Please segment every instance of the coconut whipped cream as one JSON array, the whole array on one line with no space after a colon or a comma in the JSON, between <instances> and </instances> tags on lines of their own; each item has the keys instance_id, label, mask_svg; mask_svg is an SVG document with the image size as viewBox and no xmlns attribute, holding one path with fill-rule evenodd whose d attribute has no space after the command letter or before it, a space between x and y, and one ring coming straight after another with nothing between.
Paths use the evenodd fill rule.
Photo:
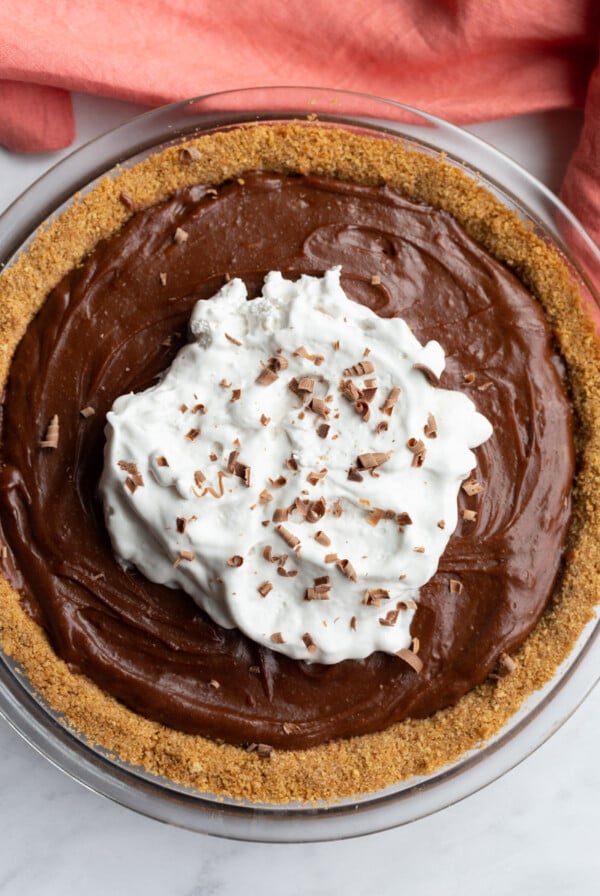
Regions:
<instances>
[{"instance_id":1,"label":"coconut whipped cream","mask_svg":"<svg viewBox=\"0 0 600 896\"><path fill-rule=\"evenodd\" d=\"M197 302L190 321L190 340L154 388L118 397L107 417L105 463L100 485L108 528L116 555L155 582L184 590L222 627L237 627L248 637L272 649L309 662L333 663L381 651L395 653L411 646L410 625L422 586L432 577L457 521L457 492L476 463L472 450L491 436L492 427L464 394L436 387L445 363L442 347L434 340L422 346L401 318L383 319L346 296L340 285L339 267L320 277L303 276L295 283L272 271L266 278L261 296L249 302L243 281L233 279L210 300Z\"/></svg>"}]
</instances>

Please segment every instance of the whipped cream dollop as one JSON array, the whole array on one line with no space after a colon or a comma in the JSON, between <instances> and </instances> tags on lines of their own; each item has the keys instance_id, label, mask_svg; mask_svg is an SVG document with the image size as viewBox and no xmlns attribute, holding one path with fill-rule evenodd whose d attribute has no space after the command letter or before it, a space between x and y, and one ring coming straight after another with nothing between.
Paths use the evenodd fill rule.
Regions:
<instances>
[{"instance_id":1,"label":"whipped cream dollop","mask_svg":"<svg viewBox=\"0 0 600 896\"><path fill-rule=\"evenodd\" d=\"M410 626L422 586L433 576L457 520L457 493L476 464L472 450L490 437L493 428L464 394L436 387L445 364L444 351L436 341L421 345L401 318L384 319L344 295L338 267L321 277L304 276L292 283L276 271L267 275L261 296L249 302L244 282L234 278L210 300L197 302L190 321L190 339L157 384L143 392L118 397L107 417L105 460L100 486L106 521L115 552L124 563L135 565L149 580L185 590L218 625L237 628L254 641L297 659L328 664L377 652L402 652L411 646Z\"/></svg>"}]
</instances>

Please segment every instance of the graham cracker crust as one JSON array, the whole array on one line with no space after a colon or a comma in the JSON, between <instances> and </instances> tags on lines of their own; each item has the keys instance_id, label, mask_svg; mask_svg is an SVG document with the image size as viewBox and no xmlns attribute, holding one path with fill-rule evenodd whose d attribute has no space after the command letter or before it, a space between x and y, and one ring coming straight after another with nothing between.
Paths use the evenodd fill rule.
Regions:
<instances>
[{"instance_id":1,"label":"graham cracker crust","mask_svg":"<svg viewBox=\"0 0 600 896\"><path fill-rule=\"evenodd\" d=\"M132 765L198 791L264 803L330 801L376 791L415 776L429 775L493 738L528 696L550 680L597 609L600 580L600 344L590 315L584 310L576 279L558 253L487 190L446 160L410 150L400 140L364 135L341 129L300 122L291 124L241 126L159 152L129 170L114 172L86 195L79 195L61 216L44 224L29 247L0 277L0 379L5 385L13 352L33 316L62 276L85 259L99 240L117 232L135 210L166 198L177 189L197 183L215 184L253 169L320 174L367 185L388 183L408 196L449 212L468 234L509 267L541 302L567 368L570 393L576 417L577 478L564 567L557 588L537 627L512 658L517 665L509 675L482 683L453 706L425 720L407 720L380 733L356 737L301 751L252 751L175 731L136 715L56 657L43 631L23 610L18 593L0 578L0 643L5 654L18 664L34 689L73 731Z\"/></svg>"}]
</instances>

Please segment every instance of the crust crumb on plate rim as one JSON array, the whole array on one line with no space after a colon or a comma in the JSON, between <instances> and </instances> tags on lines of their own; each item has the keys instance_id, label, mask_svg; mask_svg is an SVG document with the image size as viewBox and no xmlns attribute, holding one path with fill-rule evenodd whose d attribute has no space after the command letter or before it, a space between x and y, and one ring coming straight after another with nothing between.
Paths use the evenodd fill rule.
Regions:
<instances>
[{"instance_id":1,"label":"crust crumb on plate rim","mask_svg":"<svg viewBox=\"0 0 600 896\"><path fill-rule=\"evenodd\" d=\"M165 199L177 189L197 183L216 184L254 169L321 174L368 185L387 183L400 189L409 197L448 211L471 236L513 271L541 302L566 365L576 421L577 480L564 566L557 588L538 625L511 659L510 673L486 681L449 708L423 720L408 720L377 734L364 735L304 750L246 749L175 731L133 713L56 657L42 629L23 610L17 593L0 578L0 643L5 654L23 670L35 692L80 736L133 766L204 793L264 803L332 801L377 791L412 777L431 774L492 739L529 696L550 680L595 612L598 603L600 559L600 474L600 344L591 318L582 308L576 280L556 251L488 191L444 159L411 150L399 140L313 124L245 125L201 137L180 146L167 148L126 170L117 170L84 195L79 195L61 216L45 223L29 246L0 277L0 380L5 384L14 348L50 290L89 254L99 240L118 231L135 210Z\"/></svg>"}]
</instances>

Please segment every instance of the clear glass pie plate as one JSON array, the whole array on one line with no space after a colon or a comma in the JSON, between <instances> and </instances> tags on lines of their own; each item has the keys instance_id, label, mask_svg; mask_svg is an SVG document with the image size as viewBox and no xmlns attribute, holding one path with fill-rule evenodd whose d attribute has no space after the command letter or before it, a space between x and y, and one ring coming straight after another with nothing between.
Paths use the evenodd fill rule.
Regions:
<instances>
[{"instance_id":1,"label":"clear glass pie plate","mask_svg":"<svg viewBox=\"0 0 600 896\"><path fill-rule=\"evenodd\" d=\"M568 718L595 685L600 670L600 624L597 619L589 623L569 657L546 687L533 695L496 737L458 762L427 777L407 780L383 791L325 805L268 805L237 801L184 788L130 766L68 729L9 658L0 653L0 713L29 743L70 776L95 791L145 815L203 833L249 841L300 842L349 838L402 825L444 808L486 786L532 753ZM439 119L400 104L363 95L318 89L284 87L233 91L189 100L152 111L92 141L56 165L11 205L0 219L0 263L7 265L47 217L67 206L76 192L85 192L115 167L129 167L157 151L191 137L244 123L312 119L363 132L399 137L415 149L431 155L444 154L446 159L477 179L559 251L580 284L582 294L597 322L600 314L600 253L578 222L553 194L507 157L470 134Z\"/></svg>"}]
</instances>

